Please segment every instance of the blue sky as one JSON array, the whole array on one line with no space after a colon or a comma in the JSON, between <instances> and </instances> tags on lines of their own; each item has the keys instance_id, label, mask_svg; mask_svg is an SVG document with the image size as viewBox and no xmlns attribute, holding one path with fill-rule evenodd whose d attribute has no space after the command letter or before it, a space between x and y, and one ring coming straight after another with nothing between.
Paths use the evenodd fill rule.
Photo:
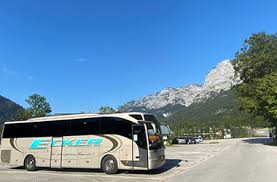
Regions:
<instances>
[{"instance_id":1,"label":"blue sky","mask_svg":"<svg viewBox=\"0 0 277 182\"><path fill-rule=\"evenodd\" d=\"M126 0L103 0L99 1L85 0L80 1L64 0L33 1L25 0L0 0L0 94L26 107L24 100L33 93L44 95L50 103L54 113L64 112L97 111L101 105L108 105L116 107L130 100L135 99L160 90L166 87L174 87L181 86L191 83L202 83L205 75L211 69L220 61L227 58L232 59L236 51L240 49L244 39L248 37L253 33L263 31L270 33L277 32L277 2L257 0L208 1L182 0L142 0L138 1Z\"/></svg>"}]
</instances>

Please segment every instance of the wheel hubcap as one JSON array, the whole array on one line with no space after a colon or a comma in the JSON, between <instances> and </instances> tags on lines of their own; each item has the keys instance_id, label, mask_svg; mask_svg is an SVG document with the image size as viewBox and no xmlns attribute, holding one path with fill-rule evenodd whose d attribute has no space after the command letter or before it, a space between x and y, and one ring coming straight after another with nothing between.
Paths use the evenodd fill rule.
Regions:
<instances>
[{"instance_id":1,"label":"wheel hubcap","mask_svg":"<svg viewBox=\"0 0 277 182\"><path fill-rule=\"evenodd\" d=\"M32 159L27 162L27 166L28 168L32 168L34 165L34 160Z\"/></svg>"},{"instance_id":2,"label":"wheel hubcap","mask_svg":"<svg viewBox=\"0 0 277 182\"><path fill-rule=\"evenodd\" d=\"M105 169L108 171L112 170L114 167L114 161L113 160L110 160L106 161Z\"/></svg>"}]
</instances>

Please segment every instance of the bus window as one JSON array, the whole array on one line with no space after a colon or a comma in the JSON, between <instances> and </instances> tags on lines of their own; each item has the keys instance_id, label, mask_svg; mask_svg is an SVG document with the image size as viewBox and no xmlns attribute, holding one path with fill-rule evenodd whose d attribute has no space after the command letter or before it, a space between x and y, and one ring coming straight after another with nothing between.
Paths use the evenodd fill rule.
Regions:
<instances>
[{"instance_id":1,"label":"bus window","mask_svg":"<svg viewBox=\"0 0 277 182\"><path fill-rule=\"evenodd\" d=\"M67 121L49 121L47 122L22 123L10 124L5 124L5 129L3 134L3 138L18 138L37 137L41 137L56 136L67 135L69 130L69 126Z\"/></svg>"},{"instance_id":2,"label":"bus window","mask_svg":"<svg viewBox=\"0 0 277 182\"><path fill-rule=\"evenodd\" d=\"M99 134L100 120L97 118L90 118L88 119L79 119L71 120L71 124L70 135L86 135Z\"/></svg>"},{"instance_id":3,"label":"bus window","mask_svg":"<svg viewBox=\"0 0 277 182\"><path fill-rule=\"evenodd\" d=\"M124 119L113 117L102 117L100 123L100 134L115 134L123 136L131 139L132 137L132 126L130 121Z\"/></svg>"},{"instance_id":4,"label":"bus window","mask_svg":"<svg viewBox=\"0 0 277 182\"><path fill-rule=\"evenodd\" d=\"M150 123L146 123L147 128L149 136L150 135L154 135L155 134L155 130L152 124Z\"/></svg>"},{"instance_id":5,"label":"bus window","mask_svg":"<svg viewBox=\"0 0 277 182\"><path fill-rule=\"evenodd\" d=\"M160 149L164 147L162 136L161 132L160 125L159 121L156 119L154 115L145 114L144 117L145 121L150 121L154 123L156 127L155 136L156 137L152 136L148 139L150 140L149 142L150 144L149 149L152 150ZM149 135L150 137L150 134Z\"/></svg>"},{"instance_id":6,"label":"bus window","mask_svg":"<svg viewBox=\"0 0 277 182\"><path fill-rule=\"evenodd\" d=\"M130 116L134 118L135 119L139 120L143 120L142 115L138 114L131 114Z\"/></svg>"},{"instance_id":7,"label":"bus window","mask_svg":"<svg viewBox=\"0 0 277 182\"><path fill-rule=\"evenodd\" d=\"M154 123L159 130L160 126L160 123L159 122L154 115L150 115L146 114L145 116L144 114L144 120L146 121L150 121Z\"/></svg>"}]
</instances>

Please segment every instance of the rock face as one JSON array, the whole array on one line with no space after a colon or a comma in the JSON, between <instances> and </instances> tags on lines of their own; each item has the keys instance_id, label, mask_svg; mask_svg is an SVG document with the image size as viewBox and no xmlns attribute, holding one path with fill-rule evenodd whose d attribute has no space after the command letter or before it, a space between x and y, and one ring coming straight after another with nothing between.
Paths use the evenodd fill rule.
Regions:
<instances>
[{"instance_id":1,"label":"rock face","mask_svg":"<svg viewBox=\"0 0 277 182\"><path fill-rule=\"evenodd\" d=\"M230 60L224 60L221 62L213 69L206 75L205 80L200 93L195 97L194 102L200 102L208 98L213 94L217 94L222 91L226 91L230 89L233 86L239 83L241 81L235 77L235 71L232 64L231 64Z\"/></svg>"},{"instance_id":2,"label":"rock face","mask_svg":"<svg viewBox=\"0 0 277 182\"><path fill-rule=\"evenodd\" d=\"M178 104L187 106L191 104L193 102L193 98L195 98L202 87L197 85L188 85L188 86L176 88L166 88L163 90L154 94L144 97L144 98L129 102L123 106L132 107L145 107L148 109L156 109L164 107L168 105L174 105Z\"/></svg>"},{"instance_id":3,"label":"rock face","mask_svg":"<svg viewBox=\"0 0 277 182\"><path fill-rule=\"evenodd\" d=\"M234 85L238 83L238 81L235 77L235 71L233 67L233 66L229 60L225 60L221 62L218 65L208 73L205 79L204 85L203 86L205 90L209 90L214 91L224 90L224 91L228 90Z\"/></svg>"},{"instance_id":4,"label":"rock face","mask_svg":"<svg viewBox=\"0 0 277 182\"><path fill-rule=\"evenodd\" d=\"M235 77L235 71L230 61L231 60L223 60L213 69L207 74L205 79L204 84L200 85L193 84L182 87L174 88L166 88L157 93L146 96L137 100L130 101L123 105L119 107L119 110L126 111L139 111L139 107L142 111L147 110L149 111L154 110L161 109L165 107L177 105L181 105L187 107L195 102L201 102L212 96L212 95L220 93L222 91L227 91L233 86L240 82Z\"/></svg>"}]
</instances>

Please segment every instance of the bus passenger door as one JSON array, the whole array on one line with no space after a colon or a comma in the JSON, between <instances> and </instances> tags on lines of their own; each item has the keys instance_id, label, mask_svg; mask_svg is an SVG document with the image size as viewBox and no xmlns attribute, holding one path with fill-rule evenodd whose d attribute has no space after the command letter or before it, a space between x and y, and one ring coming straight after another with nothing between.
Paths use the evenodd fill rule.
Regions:
<instances>
[{"instance_id":1,"label":"bus passenger door","mask_svg":"<svg viewBox=\"0 0 277 182\"><path fill-rule=\"evenodd\" d=\"M53 137L52 139L51 148L50 165L51 168L61 168L62 164L61 165L62 161L62 152L63 148L62 150L63 137Z\"/></svg>"},{"instance_id":2,"label":"bus passenger door","mask_svg":"<svg viewBox=\"0 0 277 182\"><path fill-rule=\"evenodd\" d=\"M134 124L132 130L133 134L132 151L132 164L133 170L140 169L148 169L148 149L146 129L146 126L142 124Z\"/></svg>"}]
</instances>

